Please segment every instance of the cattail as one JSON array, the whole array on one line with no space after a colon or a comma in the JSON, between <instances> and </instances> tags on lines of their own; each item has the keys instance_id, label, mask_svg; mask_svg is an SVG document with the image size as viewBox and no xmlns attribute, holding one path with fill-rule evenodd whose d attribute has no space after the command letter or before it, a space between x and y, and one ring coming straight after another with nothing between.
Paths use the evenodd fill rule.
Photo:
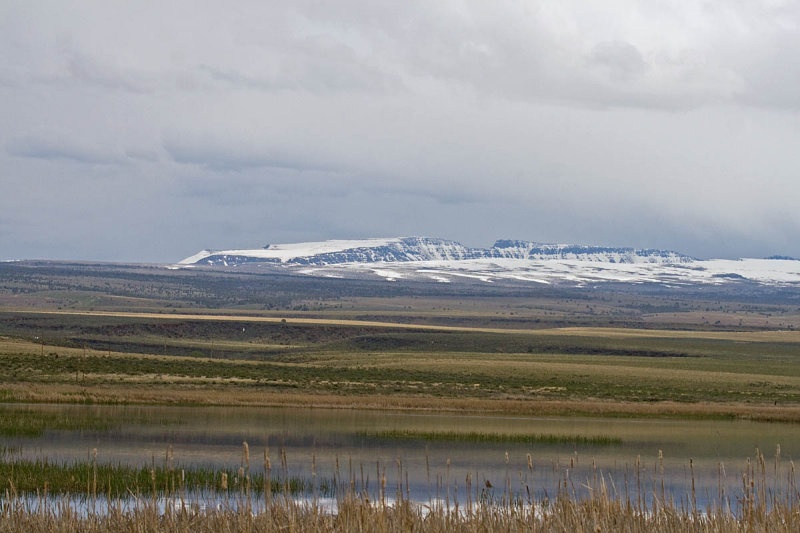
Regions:
<instances>
[{"instance_id":1,"label":"cattail","mask_svg":"<svg viewBox=\"0 0 800 533\"><path fill-rule=\"evenodd\" d=\"M533 466L532 458L530 454L527 454L527 462L529 470L532 470Z\"/></svg>"},{"instance_id":2,"label":"cattail","mask_svg":"<svg viewBox=\"0 0 800 533\"><path fill-rule=\"evenodd\" d=\"M693 460L691 457L689 463L690 464L691 480L692 509L695 513L697 510L696 496L695 479L693 467Z\"/></svg>"},{"instance_id":3,"label":"cattail","mask_svg":"<svg viewBox=\"0 0 800 533\"><path fill-rule=\"evenodd\" d=\"M269 450L268 446L264 448L264 491L265 505L269 506L271 499L271 461L269 455Z\"/></svg>"},{"instance_id":4,"label":"cattail","mask_svg":"<svg viewBox=\"0 0 800 533\"><path fill-rule=\"evenodd\" d=\"M248 443L245 440L243 443L243 459L244 463L249 470L250 462L250 455Z\"/></svg>"},{"instance_id":5,"label":"cattail","mask_svg":"<svg viewBox=\"0 0 800 533\"><path fill-rule=\"evenodd\" d=\"M661 490L662 506L665 502L666 497L665 488L664 469L663 456L663 452L660 448L658 455L659 461L659 468L661 480Z\"/></svg>"},{"instance_id":6,"label":"cattail","mask_svg":"<svg viewBox=\"0 0 800 533\"><path fill-rule=\"evenodd\" d=\"M221 490L227 490L228 488L228 478L227 473L223 472L222 474L221 472Z\"/></svg>"}]
</instances>

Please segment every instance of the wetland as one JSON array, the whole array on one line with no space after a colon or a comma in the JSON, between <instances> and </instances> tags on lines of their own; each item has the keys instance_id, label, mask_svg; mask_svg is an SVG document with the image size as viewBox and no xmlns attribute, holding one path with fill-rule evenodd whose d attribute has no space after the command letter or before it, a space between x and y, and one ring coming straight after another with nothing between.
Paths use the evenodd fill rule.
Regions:
<instances>
[{"instance_id":1,"label":"wetland","mask_svg":"<svg viewBox=\"0 0 800 533\"><path fill-rule=\"evenodd\" d=\"M41 470L40 486L47 482L51 493L85 487L86 479L61 488L56 481L62 467L95 461L110 468L140 469L132 474L140 490L150 492L149 471L150 467L188 472L230 472L231 481L243 463L242 446L246 441L255 473L261 473L266 455L276 464L274 478L288 478L296 489L331 486L333 479L354 480L358 489L376 495L382 477L390 488L400 486L410 499L423 502L449 494L466 502L466 479L518 495L527 487L540 498L556 495L565 480L581 486L600 477L632 485L637 477L664 484L666 493L678 500L693 488L704 505L718 497L723 489L735 496L740 489L740 474L755 451L788 464L798 452L800 427L794 424L719 420L620 419L437 413L299 408L41 405L14 405L0 406L6 466L22 462L52 465ZM196 474L194 489L219 489L219 476ZM68 421L73 427L47 424L54 419ZM7 485L13 476L8 467L1 482ZM785 483L774 472L770 474L771 483ZM13 422L24 425L24 431L16 431Z\"/></svg>"},{"instance_id":2,"label":"wetland","mask_svg":"<svg viewBox=\"0 0 800 533\"><path fill-rule=\"evenodd\" d=\"M320 524L334 516L373 516L376 502L392 502L377 521L465 520L463 528L493 521L498 506L506 505L506 526L537 521L583 524L602 516L606 524L656 519L676 525L698 512L728 529L748 517L766 524L792 524L798 498L793 463L800 437L800 309L794 292L667 291L654 287L569 290L375 283L212 272L173 272L133 266L35 264L0 266L0 481L6 491L1 503L6 524L35 524L37 514L15 513L17 502L32 510L68 501L82 521L89 501L105 501L104 520L166 520L177 497L205 509L232 502L223 519L239 523L243 503L261 505L257 520L277 519L276 524ZM475 515L460 515L463 504L481 503ZM279 507L270 503L269 494L284 495ZM155 507L136 507L148 497ZM201 520L216 520L210 510Z\"/></svg>"}]
</instances>

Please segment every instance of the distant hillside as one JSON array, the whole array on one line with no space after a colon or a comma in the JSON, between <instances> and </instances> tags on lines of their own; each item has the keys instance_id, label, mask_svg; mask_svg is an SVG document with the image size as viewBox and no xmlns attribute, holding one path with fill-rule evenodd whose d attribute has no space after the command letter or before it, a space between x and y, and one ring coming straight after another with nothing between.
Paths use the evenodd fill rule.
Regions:
<instances>
[{"instance_id":1,"label":"distant hillside","mask_svg":"<svg viewBox=\"0 0 800 533\"><path fill-rule=\"evenodd\" d=\"M268 245L260 249L226 250L205 250L183 260L179 264L195 264L233 266L248 262L305 265L333 265L349 263L385 263L423 261L451 261L496 258L541 260L560 259L615 263L689 263L693 258L671 251L644 249L603 247L567 244L547 244L517 240L497 240L491 248L469 248L457 242L445 239L424 237L399 237L395 238L356 240L335 240L320 242Z\"/></svg>"},{"instance_id":2,"label":"distant hillside","mask_svg":"<svg viewBox=\"0 0 800 533\"><path fill-rule=\"evenodd\" d=\"M335 240L320 242L269 245L259 249L205 250L185 259L171 268L202 268L265 271L273 268L283 272L328 278L365 279L382 279L388 281L404 281L521 284L525 285L588 286L601 283L656 284L665 287L724 285L747 283L778 286L800 285L800 262L780 255L770 259L698 260L675 251L566 244L548 244L519 240L498 240L489 248L470 248L451 240L423 237L399 237L361 240Z\"/></svg>"}]
</instances>

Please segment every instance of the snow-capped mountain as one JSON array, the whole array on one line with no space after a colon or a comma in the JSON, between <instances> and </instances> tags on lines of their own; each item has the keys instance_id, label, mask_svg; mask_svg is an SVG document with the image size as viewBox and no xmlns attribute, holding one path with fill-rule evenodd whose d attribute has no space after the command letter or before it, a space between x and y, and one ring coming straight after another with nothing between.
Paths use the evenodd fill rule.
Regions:
<instances>
[{"instance_id":1,"label":"snow-capped mountain","mask_svg":"<svg viewBox=\"0 0 800 533\"><path fill-rule=\"evenodd\" d=\"M487 283L496 282L516 284L546 284L580 286L608 282L641 284L649 283L671 286L702 284L717 285L746 282L780 286L800 285L800 261L788 258L723 260L699 260L673 251L560 244L547 244L516 240L498 240L489 248L470 248L451 240L421 237L405 237L359 240L334 240L321 242L268 245L260 249L205 250L185 259L171 268L189 268L200 267L264 271L275 269L316 277L448 282L459 281Z\"/></svg>"},{"instance_id":2,"label":"snow-capped mountain","mask_svg":"<svg viewBox=\"0 0 800 533\"><path fill-rule=\"evenodd\" d=\"M543 244L534 242L514 240L497 240L484 257L538 260L571 260L616 263L687 263L693 261L693 258L672 251L649 249L621 248L565 244Z\"/></svg>"},{"instance_id":3,"label":"snow-capped mountain","mask_svg":"<svg viewBox=\"0 0 800 533\"><path fill-rule=\"evenodd\" d=\"M498 258L540 260L565 259L585 261L617 263L682 263L691 262L692 258L671 251L537 243L517 240L497 240L491 248L469 248L457 242L445 239L421 237L355 240L334 240L321 242L269 245L261 249L243 250L202 251L181 261L182 265L195 264L232 266L248 262L305 265L332 265L348 263L358 263L440 261L455 261Z\"/></svg>"}]
</instances>

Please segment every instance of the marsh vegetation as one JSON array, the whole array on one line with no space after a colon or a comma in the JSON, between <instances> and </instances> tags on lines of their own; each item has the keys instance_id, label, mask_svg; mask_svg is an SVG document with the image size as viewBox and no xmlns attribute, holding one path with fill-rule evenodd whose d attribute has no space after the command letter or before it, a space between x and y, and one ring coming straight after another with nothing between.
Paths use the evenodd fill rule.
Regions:
<instances>
[{"instance_id":1,"label":"marsh vegetation","mask_svg":"<svg viewBox=\"0 0 800 533\"><path fill-rule=\"evenodd\" d=\"M669 531L797 530L799 515L792 457L800 437L800 293L746 286L697 290L609 286L595 290L477 285L395 284L225 272L175 272L151 267L33 263L0 266L0 424L3 490L0 531L266 530L527 530L558 531L619 529ZM247 463L239 444L244 440L274 459ZM784 451L767 458L752 449L772 450L782 443Z\"/></svg>"},{"instance_id":2,"label":"marsh vegetation","mask_svg":"<svg viewBox=\"0 0 800 533\"><path fill-rule=\"evenodd\" d=\"M415 501L403 483L403 464L397 460L397 485L386 483L386 468L379 465L373 491L362 482L354 471L322 484L299 481L290 487L288 479L269 483L272 467L268 454L264 455L263 474L253 474L248 445L244 442L242 463L237 472L176 470L167 455L164 468L101 468L94 462L62 467L16 463L17 469L5 469L2 477L8 488L0 499L0 531L187 531L410 531L617 531L796 531L800 524L800 500L793 463L784 464L779 450L770 461L758 452L747 460L739 488L729 493L723 467L719 467L719 491L710 499L700 500L695 487L695 471L690 461L690 489L677 496L665 489L663 459L661 455L651 472L637 458L633 475L617 481L598 472L581 482L563 476L554 491L544 496L530 485L525 471L513 476L508 472L502 488L467 476L461 481L464 491L451 490L450 481L435 498ZM25 475L31 476L40 484L26 486ZM535 469L529 457L527 471Z\"/></svg>"}]
</instances>

